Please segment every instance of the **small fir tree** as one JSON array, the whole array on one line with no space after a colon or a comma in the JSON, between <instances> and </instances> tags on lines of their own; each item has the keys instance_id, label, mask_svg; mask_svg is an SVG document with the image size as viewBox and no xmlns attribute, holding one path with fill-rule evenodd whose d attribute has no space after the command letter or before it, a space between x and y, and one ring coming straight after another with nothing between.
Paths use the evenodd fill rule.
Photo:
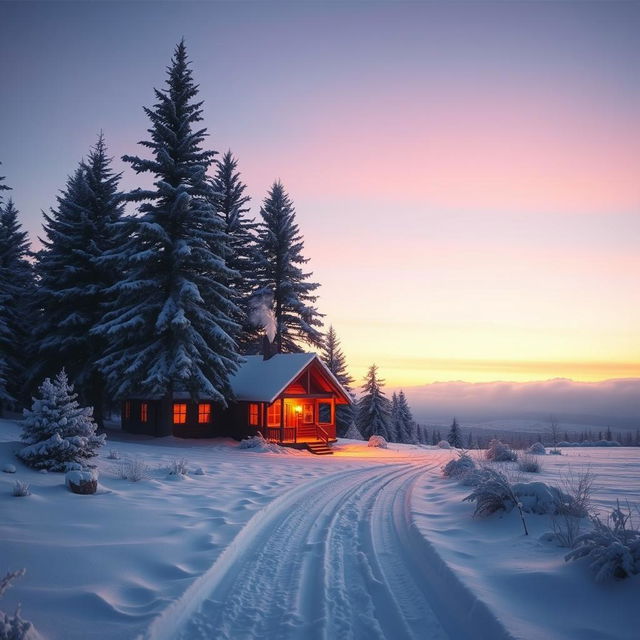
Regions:
<instances>
[{"instance_id":1,"label":"small fir tree","mask_svg":"<svg viewBox=\"0 0 640 640\"><path fill-rule=\"evenodd\" d=\"M348 373L346 359L340 345L340 342L334 328L330 325L325 338L321 353L321 358L331 372L352 397L351 390L351 386L353 382L352 376ZM353 404L349 405L336 405L336 423L337 435L340 437L347 437L346 432L351 426L355 418Z\"/></svg>"},{"instance_id":2,"label":"small fir tree","mask_svg":"<svg viewBox=\"0 0 640 640\"><path fill-rule=\"evenodd\" d=\"M322 346L322 316L313 305L318 298L314 293L319 284L308 281L312 273L303 271L302 266L309 262L303 255L304 243L295 219L295 209L281 182L277 181L273 185L263 203L261 210L262 221L258 225L258 276L260 289L271 291L273 295L276 330L275 342L279 351L287 353L292 352L300 352L304 343L317 348Z\"/></svg>"},{"instance_id":3,"label":"small fir tree","mask_svg":"<svg viewBox=\"0 0 640 640\"><path fill-rule=\"evenodd\" d=\"M67 379L66 373L62 370L52 381L47 377L38 390L38 397L34 398L31 410L24 409L25 417L21 439L27 446L17 452L18 457L30 467L52 471L66 471L69 463L78 463L86 465L89 460L97 455L97 451L105 443L106 435L97 435L91 407L81 407L77 401L77 397Z\"/></svg>"},{"instance_id":4,"label":"small fir tree","mask_svg":"<svg viewBox=\"0 0 640 640\"><path fill-rule=\"evenodd\" d=\"M419 442L417 426L403 390L398 393L398 411L400 430L400 440L398 441L408 444L415 444Z\"/></svg>"},{"instance_id":5,"label":"small fir tree","mask_svg":"<svg viewBox=\"0 0 640 640\"><path fill-rule=\"evenodd\" d=\"M358 402L358 406L356 426L364 438L368 440L371 435L383 436L387 441L391 439L390 427L391 409L391 404L383 391L384 381L378 377L378 367L373 363L365 377L363 387L363 394Z\"/></svg>"},{"instance_id":6,"label":"small fir tree","mask_svg":"<svg viewBox=\"0 0 640 640\"><path fill-rule=\"evenodd\" d=\"M455 417L454 418L447 436L447 440L452 447L459 448L463 448L463 439L461 431L458 423Z\"/></svg>"}]
</instances>

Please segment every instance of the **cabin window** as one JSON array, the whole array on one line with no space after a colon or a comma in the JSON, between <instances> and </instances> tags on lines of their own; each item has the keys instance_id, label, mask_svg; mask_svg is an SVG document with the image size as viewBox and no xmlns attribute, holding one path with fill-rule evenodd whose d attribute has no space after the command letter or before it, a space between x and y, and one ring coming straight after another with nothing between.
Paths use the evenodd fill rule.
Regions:
<instances>
[{"instance_id":1,"label":"cabin window","mask_svg":"<svg viewBox=\"0 0 640 640\"><path fill-rule=\"evenodd\" d=\"M148 420L148 403L144 402L140 404L140 421L145 424Z\"/></svg>"},{"instance_id":2,"label":"cabin window","mask_svg":"<svg viewBox=\"0 0 640 640\"><path fill-rule=\"evenodd\" d=\"M174 403L173 408L173 424L186 424L187 408L187 403Z\"/></svg>"},{"instance_id":3,"label":"cabin window","mask_svg":"<svg viewBox=\"0 0 640 640\"><path fill-rule=\"evenodd\" d=\"M211 403L202 403L198 405L198 424L208 424L211 420Z\"/></svg>"},{"instance_id":4,"label":"cabin window","mask_svg":"<svg viewBox=\"0 0 640 640\"><path fill-rule=\"evenodd\" d=\"M321 424L333 424L332 415L332 408L331 403L323 402L318 404L318 422Z\"/></svg>"},{"instance_id":5,"label":"cabin window","mask_svg":"<svg viewBox=\"0 0 640 640\"><path fill-rule=\"evenodd\" d=\"M307 424L313 423L313 405L311 404L305 404L303 407L303 421L306 425Z\"/></svg>"},{"instance_id":6,"label":"cabin window","mask_svg":"<svg viewBox=\"0 0 640 640\"><path fill-rule=\"evenodd\" d=\"M259 423L259 405L256 403L251 403L249 406L249 424L252 426L257 426Z\"/></svg>"},{"instance_id":7,"label":"cabin window","mask_svg":"<svg viewBox=\"0 0 640 640\"><path fill-rule=\"evenodd\" d=\"M268 407L267 416L267 426L280 426L281 422L281 404L279 400Z\"/></svg>"},{"instance_id":8,"label":"cabin window","mask_svg":"<svg viewBox=\"0 0 640 640\"><path fill-rule=\"evenodd\" d=\"M129 401L125 401L124 406L124 417L125 419L129 419L131 415L131 402Z\"/></svg>"}]
</instances>

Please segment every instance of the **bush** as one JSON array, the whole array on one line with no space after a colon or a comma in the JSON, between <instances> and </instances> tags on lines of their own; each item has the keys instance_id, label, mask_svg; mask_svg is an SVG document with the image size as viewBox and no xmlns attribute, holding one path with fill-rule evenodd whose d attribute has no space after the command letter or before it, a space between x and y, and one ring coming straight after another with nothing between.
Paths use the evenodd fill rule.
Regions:
<instances>
[{"instance_id":1,"label":"bush","mask_svg":"<svg viewBox=\"0 0 640 640\"><path fill-rule=\"evenodd\" d=\"M437 446L442 449L451 449L451 446L449 442L445 440L442 440L437 443Z\"/></svg>"},{"instance_id":2,"label":"bush","mask_svg":"<svg viewBox=\"0 0 640 640\"><path fill-rule=\"evenodd\" d=\"M528 452L529 454L534 455L546 455L546 450L544 446L541 442L535 442L529 447Z\"/></svg>"},{"instance_id":3,"label":"bush","mask_svg":"<svg viewBox=\"0 0 640 640\"><path fill-rule=\"evenodd\" d=\"M442 472L445 477L458 478L476 469L476 465L473 459L464 451L458 453L458 457L449 461L447 464L442 467Z\"/></svg>"},{"instance_id":4,"label":"bush","mask_svg":"<svg viewBox=\"0 0 640 640\"><path fill-rule=\"evenodd\" d=\"M540 462L534 456L529 454L525 454L520 458L518 466L519 470L524 472L531 473L540 473L542 466Z\"/></svg>"},{"instance_id":5,"label":"bush","mask_svg":"<svg viewBox=\"0 0 640 640\"><path fill-rule=\"evenodd\" d=\"M114 460L118 460L120 459L120 455L117 449L110 449L109 453L107 457L109 459Z\"/></svg>"},{"instance_id":6,"label":"bush","mask_svg":"<svg viewBox=\"0 0 640 640\"><path fill-rule=\"evenodd\" d=\"M562 455L562 451L560 449L556 448L552 448L549 452L550 455Z\"/></svg>"},{"instance_id":7,"label":"bush","mask_svg":"<svg viewBox=\"0 0 640 640\"><path fill-rule=\"evenodd\" d=\"M388 448L388 444L386 440L383 436L377 435L371 435L368 441L368 446L371 447L384 448Z\"/></svg>"},{"instance_id":8,"label":"bush","mask_svg":"<svg viewBox=\"0 0 640 640\"><path fill-rule=\"evenodd\" d=\"M168 466L167 471L169 475L178 476L186 476L188 473L188 461L184 458L179 459L173 459Z\"/></svg>"},{"instance_id":9,"label":"bush","mask_svg":"<svg viewBox=\"0 0 640 640\"><path fill-rule=\"evenodd\" d=\"M30 485L28 483L20 481L16 481L13 486L12 491L12 496L17 497L25 497L31 495L30 489Z\"/></svg>"},{"instance_id":10,"label":"bush","mask_svg":"<svg viewBox=\"0 0 640 640\"><path fill-rule=\"evenodd\" d=\"M137 457L132 459L128 459L123 461L115 467L115 471L118 478L130 481L131 482L138 482L147 479L149 476L149 468L147 464L143 462L140 458Z\"/></svg>"},{"instance_id":11,"label":"bush","mask_svg":"<svg viewBox=\"0 0 640 640\"><path fill-rule=\"evenodd\" d=\"M640 531L634 528L631 519L630 508L626 513L622 511L619 503L605 523L596 516L592 518L594 529L576 539L574 549L565 556L566 561L574 560L585 557L590 561L590 569L594 572L596 582L603 582L613 578L622 579L640 573Z\"/></svg>"},{"instance_id":12,"label":"bush","mask_svg":"<svg viewBox=\"0 0 640 640\"><path fill-rule=\"evenodd\" d=\"M492 439L485 454L486 459L497 462L517 461L517 453L508 446L497 439Z\"/></svg>"},{"instance_id":13,"label":"bush","mask_svg":"<svg viewBox=\"0 0 640 640\"><path fill-rule=\"evenodd\" d=\"M70 491L76 494L84 495L88 495L96 493L98 484L98 475L94 470L86 469L80 470L74 469L67 472L65 476L65 484Z\"/></svg>"},{"instance_id":14,"label":"bush","mask_svg":"<svg viewBox=\"0 0 640 640\"><path fill-rule=\"evenodd\" d=\"M19 605L15 611L14 615L10 615L0 610L0 640L36 640L39 636L31 623L22 619L21 613ZM13 580L22 576L26 573L25 568L14 572L9 572L2 578L0 578L0 598L4 593L10 587Z\"/></svg>"}]
</instances>

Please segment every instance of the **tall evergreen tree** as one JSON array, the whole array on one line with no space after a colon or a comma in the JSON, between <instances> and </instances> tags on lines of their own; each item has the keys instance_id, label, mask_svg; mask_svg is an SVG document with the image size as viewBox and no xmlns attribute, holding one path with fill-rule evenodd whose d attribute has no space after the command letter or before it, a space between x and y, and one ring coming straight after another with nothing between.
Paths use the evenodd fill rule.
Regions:
<instances>
[{"instance_id":1,"label":"tall evergreen tree","mask_svg":"<svg viewBox=\"0 0 640 640\"><path fill-rule=\"evenodd\" d=\"M396 392L392 392L389 426L389 440L395 442L403 442L402 437L402 425L399 407L398 396Z\"/></svg>"},{"instance_id":2,"label":"tall evergreen tree","mask_svg":"<svg viewBox=\"0 0 640 640\"><path fill-rule=\"evenodd\" d=\"M321 358L331 372L341 384L342 384L352 397L353 403L354 401L351 391L351 386L353 382L352 376L348 373L346 359L340 345L340 342L333 326L329 326L321 352ZM336 425L338 437L346 437L346 434L354 420L355 416L354 407L353 405L337 405L336 410Z\"/></svg>"},{"instance_id":3,"label":"tall evergreen tree","mask_svg":"<svg viewBox=\"0 0 640 640\"><path fill-rule=\"evenodd\" d=\"M224 225L224 229L228 237L226 264L235 273L227 284L231 291L233 301L238 309L233 318L241 328L235 337L241 351L246 351L249 345L257 341L258 331L249 320L249 301L257 286L257 269L256 224L248 217L250 197L245 193L246 188L237 169L237 160L229 150L216 163L216 173L212 182L213 194L213 204Z\"/></svg>"},{"instance_id":4,"label":"tall evergreen tree","mask_svg":"<svg viewBox=\"0 0 640 640\"><path fill-rule=\"evenodd\" d=\"M120 247L106 257L124 269L125 277L112 288L115 298L96 332L107 337L110 343L101 364L114 396L121 398L133 392L172 398L175 390L189 391L192 397L206 396L225 405L231 394L229 375L236 370L239 359L233 337L238 328L231 317L236 312L227 283L236 275L225 264L228 237L212 203L213 193L206 172L214 160L215 151L202 149L207 129L194 127L202 118L201 102L194 101L198 93L183 40L176 48L170 65L165 90L155 90L156 104L144 110L150 121L150 140L140 143L151 151L152 159L124 156L137 173L151 174L155 180L153 189L132 191L127 198L139 203L139 217L132 219Z\"/></svg>"},{"instance_id":5,"label":"tall evergreen tree","mask_svg":"<svg viewBox=\"0 0 640 640\"><path fill-rule=\"evenodd\" d=\"M17 408L22 399L25 377L26 354L32 326L30 308L34 289L33 270L28 258L30 254L28 235L22 228L18 218L19 213L11 198L4 206L0 202L0 412L3 407Z\"/></svg>"},{"instance_id":6,"label":"tall evergreen tree","mask_svg":"<svg viewBox=\"0 0 640 640\"><path fill-rule=\"evenodd\" d=\"M105 382L97 363L105 348L105 339L91 334L101 319L108 299L108 291L120 278L118 270L102 261L103 255L115 248L119 240L117 230L124 212L118 187L120 175L113 172L104 137L101 133L86 162L80 164L57 199L57 207L45 216L43 250L39 252L37 270L39 281L37 300L41 315L36 336L36 363L32 371L33 381L54 375L62 362L71 381L77 387L81 402L94 406L95 420L102 425L105 399Z\"/></svg>"},{"instance_id":7,"label":"tall evergreen tree","mask_svg":"<svg viewBox=\"0 0 640 640\"><path fill-rule=\"evenodd\" d=\"M414 419L409 405L403 390L398 393L398 411L400 430L399 434L400 440L398 441L408 444L416 444L420 441L418 435L418 430L417 425Z\"/></svg>"},{"instance_id":8,"label":"tall evergreen tree","mask_svg":"<svg viewBox=\"0 0 640 640\"><path fill-rule=\"evenodd\" d=\"M463 448L464 444L462 434L458 423L455 417L454 418L447 436L447 440L452 447L459 448Z\"/></svg>"},{"instance_id":9,"label":"tall evergreen tree","mask_svg":"<svg viewBox=\"0 0 640 640\"><path fill-rule=\"evenodd\" d=\"M321 331L322 323L322 316L313 305L318 299L314 292L320 284L309 282L310 272L304 272L301 267L309 261L302 255L304 243L295 219L295 210L292 202L281 183L277 181L273 185L263 203L261 210L262 222L258 224L259 280L260 287L273 293L275 319L277 324L275 341L278 349L282 352L300 352L303 342L317 348L322 346L323 338Z\"/></svg>"},{"instance_id":10,"label":"tall evergreen tree","mask_svg":"<svg viewBox=\"0 0 640 640\"><path fill-rule=\"evenodd\" d=\"M384 381L378 377L378 368L374 363L369 369L365 377L362 389L363 393L358 403L356 426L366 440L372 435L381 435L387 440L391 440L390 425L391 404L383 391Z\"/></svg>"}]
</instances>

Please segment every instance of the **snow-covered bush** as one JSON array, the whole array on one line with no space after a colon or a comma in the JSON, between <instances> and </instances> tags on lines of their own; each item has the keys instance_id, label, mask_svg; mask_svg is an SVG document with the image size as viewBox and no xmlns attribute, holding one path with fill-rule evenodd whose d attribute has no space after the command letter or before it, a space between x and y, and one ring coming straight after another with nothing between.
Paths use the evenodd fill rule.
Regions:
<instances>
[{"instance_id":1,"label":"snow-covered bush","mask_svg":"<svg viewBox=\"0 0 640 640\"><path fill-rule=\"evenodd\" d=\"M132 482L138 482L147 479L149 476L149 467L141 458L137 457L121 461L115 468L115 473L118 478Z\"/></svg>"},{"instance_id":2,"label":"snow-covered bush","mask_svg":"<svg viewBox=\"0 0 640 640\"><path fill-rule=\"evenodd\" d=\"M31 623L22 619L19 605L13 615L8 614L0 610L0 640L37 640L39 636ZM16 578L22 577L26 573L25 568L17 571L9 572L2 578L0 578L0 598L4 593L11 586L11 582Z\"/></svg>"},{"instance_id":3,"label":"snow-covered bush","mask_svg":"<svg viewBox=\"0 0 640 640\"><path fill-rule=\"evenodd\" d=\"M257 453L285 453L285 448L280 446L276 443L267 441L259 431L256 436L250 436L247 438L240 441L239 448L244 449L249 449Z\"/></svg>"},{"instance_id":4,"label":"snow-covered bush","mask_svg":"<svg viewBox=\"0 0 640 640\"><path fill-rule=\"evenodd\" d=\"M517 461L517 453L508 446L497 439L492 439L490 442L485 454L486 459L496 462L500 462Z\"/></svg>"},{"instance_id":5,"label":"snow-covered bush","mask_svg":"<svg viewBox=\"0 0 640 640\"><path fill-rule=\"evenodd\" d=\"M12 491L12 496L17 497L25 497L31 495L30 489L30 485L28 483L20 481L16 481L13 486Z\"/></svg>"},{"instance_id":6,"label":"snow-covered bush","mask_svg":"<svg viewBox=\"0 0 640 640\"><path fill-rule=\"evenodd\" d=\"M169 464L167 468L168 474L174 476L186 476L188 473L188 463L185 457L180 459L173 459Z\"/></svg>"},{"instance_id":7,"label":"snow-covered bush","mask_svg":"<svg viewBox=\"0 0 640 640\"><path fill-rule=\"evenodd\" d=\"M546 455L546 450L544 445L540 442L535 442L529 447L528 452L529 454L534 455Z\"/></svg>"},{"instance_id":8,"label":"snow-covered bush","mask_svg":"<svg viewBox=\"0 0 640 640\"><path fill-rule=\"evenodd\" d=\"M16 471L16 467L12 464L5 464L2 469L3 472L12 474L17 472Z\"/></svg>"},{"instance_id":9,"label":"snow-covered bush","mask_svg":"<svg viewBox=\"0 0 640 640\"><path fill-rule=\"evenodd\" d=\"M541 471L542 465L536 458L534 455L526 454L521 456L519 460L518 465L519 470L524 472L531 473L538 473Z\"/></svg>"},{"instance_id":10,"label":"snow-covered bush","mask_svg":"<svg viewBox=\"0 0 640 640\"><path fill-rule=\"evenodd\" d=\"M488 474L486 468L477 468L467 472L459 478L459 482L464 486L475 487L479 485L486 478Z\"/></svg>"},{"instance_id":11,"label":"snow-covered bush","mask_svg":"<svg viewBox=\"0 0 640 640\"><path fill-rule=\"evenodd\" d=\"M120 455L117 449L110 449L107 458L113 460L118 460L120 459Z\"/></svg>"},{"instance_id":12,"label":"snow-covered bush","mask_svg":"<svg viewBox=\"0 0 640 640\"><path fill-rule=\"evenodd\" d=\"M449 442L445 440L442 440L437 443L437 447L441 448L442 449L451 449L451 446Z\"/></svg>"},{"instance_id":13,"label":"snow-covered bush","mask_svg":"<svg viewBox=\"0 0 640 640\"><path fill-rule=\"evenodd\" d=\"M31 410L24 410L25 419L21 438L27 445L16 454L29 466L38 469L46 469L50 471L66 471L68 462L80 462L84 464L91 458L97 456L97 450L105 443L106 435L96 435L96 425L92 417L93 408L87 407L80 407L73 392L73 386L69 384L64 369L56 377L53 382L48 378L43 382L38 391L40 397L34 398Z\"/></svg>"},{"instance_id":14,"label":"snow-covered bush","mask_svg":"<svg viewBox=\"0 0 640 640\"><path fill-rule=\"evenodd\" d=\"M543 482L531 482L529 483L517 483L513 484L512 489L513 494L520 504L523 511L528 513L557 515L564 513L569 513L573 508L572 500L570 496L554 486L550 486Z\"/></svg>"},{"instance_id":15,"label":"snow-covered bush","mask_svg":"<svg viewBox=\"0 0 640 640\"><path fill-rule=\"evenodd\" d=\"M198 467L194 470L194 474L197 475L206 475L206 473L203 467Z\"/></svg>"},{"instance_id":16,"label":"snow-covered bush","mask_svg":"<svg viewBox=\"0 0 640 640\"><path fill-rule=\"evenodd\" d=\"M458 453L458 457L449 461L447 464L442 467L442 472L445 477L458 478L476 469L476 465L473 459L465 452L463 451Z\"/></svg>"},{"instance_id":17,"label":"snow-covered bush","mask_svg":"<svg viewBox=\"0 0 640 640\"><path fill-rule=\"evenodd\" d=\"M640 530L633 527L630 516L630 510L623 512L618 504L605 523L597 517L593 518L594 529L576 539L575 548L564 557L566 561L574 560L585 557L590 563L590 568L594 573L596 582L603 582L612 578L622 579L640 573Z\"/></svg>"},{"instance_id":18,"label":"snow-covered bush","mask_svg":"<svg viewBox=\"0 0 640 640\"><path fill-rule=\"evenodd\" d=\"M550 455L562 455L562 453L560 449L556 448L552 448L549 452Z\"/></svg>"},{"instance_id":19,"label":"snow-covered bush","mask_svg":"<svg viewBox=\"0 0 640 640\"><path fill-rule=\"evenodd\" d=\"M89 469L80 470L78 469L74 469L67 472L65 476L65 484L70 491L77 494L87 495L96 493L98 476L96 471Z\"/></svg>"},{"instance_id":20,"label":"snow-covered bush","mask_svg":"<svg viewBox=\"0 0 640 640\"><path fill-rule=\"evenodd\" d=\"M383 436L377 435L371 435L368 441L368 446L371 447L384 448L388 448L388 444L386 440Z\"/></svg>"}]
</instances>

